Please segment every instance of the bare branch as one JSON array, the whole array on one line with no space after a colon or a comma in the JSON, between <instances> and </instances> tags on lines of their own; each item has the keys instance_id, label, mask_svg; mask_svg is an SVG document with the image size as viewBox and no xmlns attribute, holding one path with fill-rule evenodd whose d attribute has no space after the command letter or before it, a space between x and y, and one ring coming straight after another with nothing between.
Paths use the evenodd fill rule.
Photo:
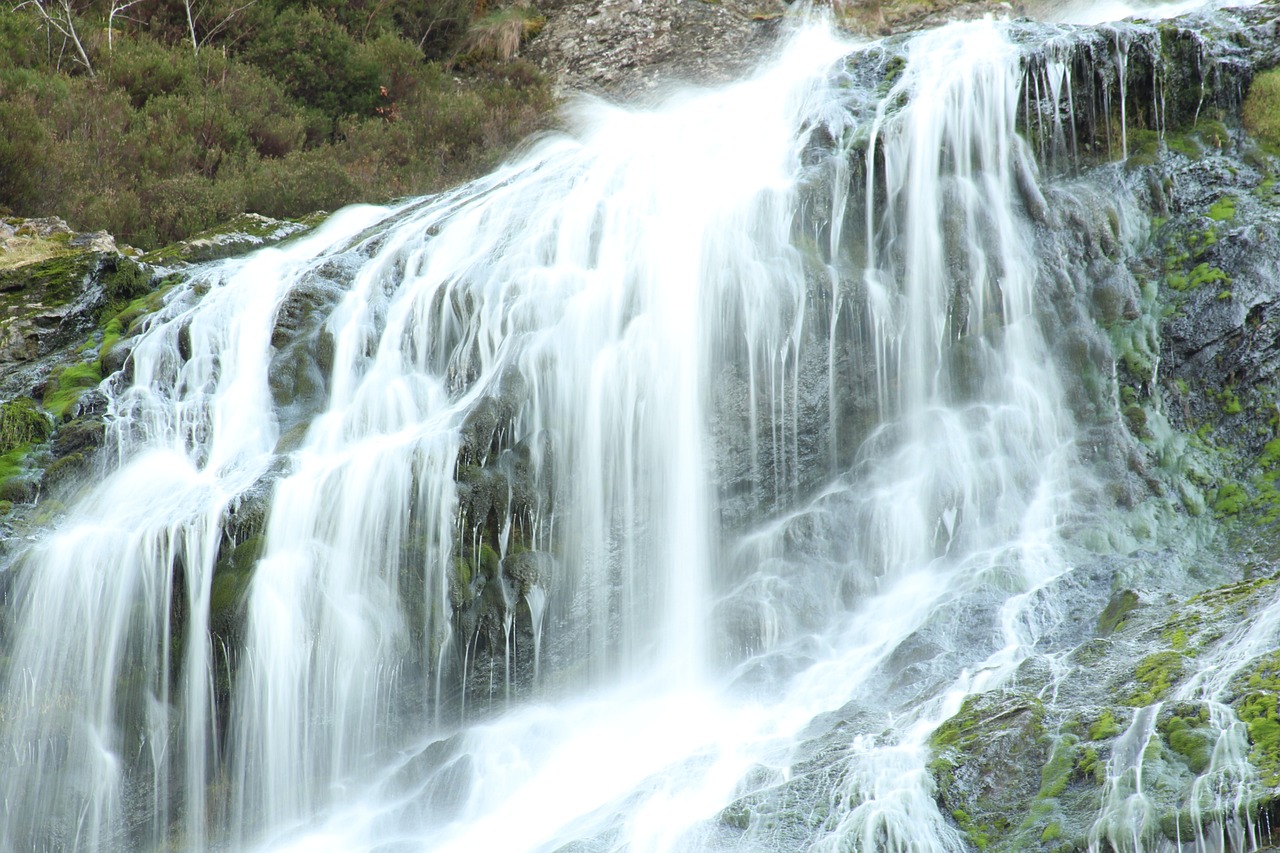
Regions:
<instances>
[{"instance_id":1,"label":"bare branch","mask_svg":"<svg viewBox=\"0 0 1280 853\"><path fill-rule=\"evenodd\" d=\"M14 7L14 11L29 6L34 8L48 27L61 35L64 40L64 46L68 42L74 45L79 60L91 78L95 74L94 70L75 27L74 14L70 0L25 0Z\"/></svg>"},{"instance_id":2,"label":"bare branch","mask_svg":"<svg viewBox=\"0 0 1280 853\"><path fill-rule=\"evenodd\" d=\"M108 51L113 53L113 32L114 20L116 16L134 5L135 5L143 0L126 0L126 2L120 2L120 0L110 0L110 7L108 17L107 37L108 39Z\"/></svg>"},{"instance_id":3,"label":"bare branch","mask_svg":"<svg viewBox=\"0 0 1280 853\"><path fill-rule=\"evenodd\" d=\"M225 29L237 15L256 4L259 0L247 0L249 1L229 12L214 26L209 29L199 43L202 48L205 45L216 35Z\"/></svg>"}]
</instances>

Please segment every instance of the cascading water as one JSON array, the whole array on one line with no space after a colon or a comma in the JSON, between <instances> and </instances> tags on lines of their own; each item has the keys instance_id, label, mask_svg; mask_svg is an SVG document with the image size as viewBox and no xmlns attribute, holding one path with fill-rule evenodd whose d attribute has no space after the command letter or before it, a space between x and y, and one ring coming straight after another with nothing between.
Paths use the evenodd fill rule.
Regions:
<instances>
[{"instance_id":1,"label":"cascading water","mask_svg":"<svg viewBox=\"0 0 1280 853\"><path fill-rule=\"evenodd\" d=\"M1023 99L1023 57L1002 26L988 21L947 27L914 38L899 76L877 97L838 64L853 48L820 28L801 29L769 69L743 84L678 97L651 111L581 106L577 134L542 140L519 161L454 192L392 208L352 207L300 241L204 269L170 299L107 388L115 467L19 565L0 734L1 850L827 850L954 851L968 843L931 790L929 737L973 695L1007 683L1063 617L1049 590L1069 571L1060 532L1091 488L1037 298L1034 165L1016 126ZM1140 772L1158 705L1137 715L1116 752L1093 840L1120 849L1145 849ZM1250 783L1239 763L1241 730L1225 712L1211 776L1222 791ZM1043 72L1055 114L1072 81L1057 55ZM1215 709L1225 684L1206 679L1183 692ZM1268 639L1262 618L1231 647Z\"/></svg>"}]
</instances>

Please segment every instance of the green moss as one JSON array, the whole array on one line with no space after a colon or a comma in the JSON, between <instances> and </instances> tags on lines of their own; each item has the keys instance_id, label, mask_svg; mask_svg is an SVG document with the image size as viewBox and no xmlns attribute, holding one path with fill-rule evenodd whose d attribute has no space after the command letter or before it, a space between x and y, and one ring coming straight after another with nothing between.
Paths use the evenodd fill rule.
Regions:
<instances>
[{"instance_id":1,"label":"green moss","mask_svg":"<svg viewBox=\"0 0 1280 853\"><path fill-rule=\"evenodd\" d=\"M1228 482L1219 487L1213 498L1213 511L1219 517L1225 517L1237 515L1248 506L1249 500L1247 494L1239 484L1232 482Z\"/></svg>"},{"instance_id":2,"label":"green moss","mask_svg":"<svg viewBox=\"0 0 1280 853\"><path fill-rule=\"evenodd\" d=\"M52 427L48 419L30 398L20 398L0 405L0 454L8 453L22 446L45 441L49 436Z\"/></svg>"},{"instance_id":3,"label":"green moss","mask_svg":"<svg viewBox=\"0 0 1280 853\"><path fill-rule=\"evenodd\" d=\"M1280 148L1280 68L1274 68L1258 74L1254 77L1242 107L1242 122L1246 130L1260 142L1273 149Z\"/></svg>"},{"instance_id":4,"label":"green moss","mask_svg":"<svg viewBox=\"0 0 1280 853\"><path fill-rule=\"evenodd\" d=\"M495 578L498 576L500 560L498 552L493 548L487 544L482 544L480 550L480 565L485 575L490 578Z\"/></svg>"},{"instance_id":5,"label":"green moss","mask_svg":"<svg viewBox=\"0 0 1280 853\"><path fill-rule=\"evenodd\" d=\"M470 602L474 597L474 592L472 588L473 570L471 562L464 557L456 557L454 561L454 570L450 585L450 591L453 604L455 608Z\"/></svg>"},{"instance_id":6,"label":"green moss","mask_svg":"<svg viewBox=\"0 0 1280 853\"><path fill-rule=\"evenodd\" d=\"M23 474L27 471L26 460L28 453L28 447L19 447L0 455L0 483L3 483Z\"/></svg>"},{"instance_id":7,"label":"green moss","mask_svg":"<svg viewBox=\"0 0 1280 853\"><path fill-rule=\"evenodd\" d=\"M1130 130L1127 135L1128 147L1128 158L1126 166L1131 168L1137 166L1154 165L1157 159L1159 151L1159 135L1156 131L1144 129L1135 128Z\"/></svg>"},{"instance_id":8,"label":"green moss","mask_svg":"<svg viewBox=\"0 0 1280 853\"><path fill-rule=\"evenodd\" d=\"M964 810L956 809L951 813L953 818L975 848L981 851L985 851L991 846L994 827L979 823L973 820Z\"/></svg>"},{"instance_id":9,"label":"green moss","mask_svg":"<svg viewBox=\"0 0 1280 853\"><path fill-rule=\"evenodd\" d=\"M1236 201L1234 197L1228 195L1224 195L1213 204L1208 212L1208 216L1215 221L1228 221L1235 217L1236 209Z\"/></svg>"},{"instance_id":10,"label":"green moss","mask_svg":"<svg viewBox=\"0 0 1280 853\"><path fill-rule=\"evenodd\" d=\"M120 258L104 268L101 279L107 302L105 312L114 313L129 302L145 295L151 290L152 276L134 261L127 258Z\"/></svg>"},{"instance_id":11,"label":"green moss","mask_svg":"<svg viewBox=\"0 0 1280 853\"><path fill-rule=\"evenodd\" d=\"M1277 707L1277 699L1280 694L1280 650L1257 658L1244 679L1240 698L1233 704L1239 719L1247 725L1251 746L1250 761L1258 769L1261 782L1268 787L1280 786L1280 711Z\"/></svg>"},{"instance_id":12,"label":"green moss","mask_svg":"<svg viewBox=\"0 0 1280 853\"><path fill-rule=\"evenodd\" d=\"M1141 688L1132 692L1125 700L1125 704L1132 706L1150 705L1164 697L1175 682L1181 677L1186 661L1183 655L1175 651L1167 651L1150 654L1137 665L1134 675Z\"/></svg>"},{"instance_id":13,"label":"green moss","mask_svg":"<svg viewBox=\"0 0 1280 853\"><path fill-rule=\"evenodd\" d=\"M1229 415L1238 414L1243 411L1243 406L1231 387L1224 387L1220 393L1220 399L1223 413Z\"/></svg>"},{"instance_id":14,"label":"green moss","mask_svg":"<svg viewBox=\"0 0 1280 853\"><path fill-rule=\"evenodd\" d=\"M1088 747L1081 752L1076 765L1076 775L1083 779L1101 783L1105 780L1106 763L1100 759L1098 752L1092 747Z\"/></svg>"},{"instance_id":15,"label":"green moss","mask_svg":"<svg viewBox=\"0 0 1280 853\"><path fill-rule=\"evenodd\" d=\"M1230 283L1230 277L1223 271L1206 263L1200 263L1188 272L1169 272L1166 277L1166 282L1170 288L1179 292L1192 290L1203 285L1211 283Z\"/></svg>"},{"instance_id":16,"label":"green moss","mask_svg":"<svg viewBox=\"0 0 1280 853\"><path fill-rule=\"evenodd\" d=\"M11 291L21 291L27 301L34 299L46 305L60 305L68 303L80 293L86 280L93 271L97 263L97 256L86 252L72 252L46 259L37 263L0 271L0 292Z\"/></svg>"},{"instance_id":17,"label":"green moss","mask_svg":"<svg viewBox=\"0 0 1280 853\"><path fill-rule=\"evenodd\" d=\"M1139 604L1139 598L1133 590L1126 589L1114 594L1098 618L1097 629L1097 636L1108 636L1123 626L1125 617Z\"/></svg>"},{"instance_id":18,"label":"green moss","mask_svg":"<svg viewBox=\"0 0 1280 853\"><path fill-rule=\"evenodd\" d=\"M1073 736L1068 735L1059 738L1055 744L1049 760L1041 770L1041 786L1036 799L1056 799L1064 793L1076 765L1077 739Z\"/></svg>"},{"instance_id":19,"label":"green moss","mask_svg":"<svg viewBox=\"0 0 1280 853\"><path fill-rule=\"evenodd\" d=\"M1174 715L1162 724L1162 731L1172 751L1180 757L1192 773L1198 776L1207 770L1211 760L1213 743L1203 725L1205 721L1199 718L1189 719L1187 717Z\"/></svg>"},{"instance_id":20,"label":"green moss","mask_svg":"<svg viewBox=\"0 0 1280 853\"><path fill-rule=\"evenodd\" d=\"M1106 709L1095 723L1089 729L1089 739L1095 741L1111 738L1119 734L1120 729L1114 716L1110 709Z\"/></svg>"},{"instance_id":21,"label":"green moss","mask_svg":"<svg viewBox=\"0 0 1280 853\"><path fill-rule=\"evenodd\" d=\"M73 407L85 391L98 385L102 379L100 362L95 362L77 364L66 368L48 383L43 401L43 407L59 421L66 419Z\"/></svg>"}]
</instances>

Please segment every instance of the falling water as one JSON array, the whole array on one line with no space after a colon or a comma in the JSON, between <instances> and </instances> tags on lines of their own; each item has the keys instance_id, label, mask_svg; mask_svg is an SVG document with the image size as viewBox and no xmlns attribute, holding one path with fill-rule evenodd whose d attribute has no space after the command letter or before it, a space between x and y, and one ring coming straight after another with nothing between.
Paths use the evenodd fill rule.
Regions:
<instances>
[{"instance_id":1,"label":"falling water","mask_svg":"<svg viewBox=\"0 0 1280 853\"><path fill-rule=\"evenodd\" d=\"M1020 194L1036 169L1017 129L1023 60L999 23L947 26L912 40L903 71L880 97L868 93L839 61L856 48L818 27L802 29L764 72L735 86L683 94L647 111L580 103L570 133L538 141L519 161L454 192L389 208L349 208L304 239L200 270L151 322L123 373L105 383L114 467L22 561L0 734L1 850L664 850L771 849L953 851L966 843L936 805L927 768L929 735L971 695L1004 684L1061 617L1048 590L1067 571L1059 534L1086 479L1076 461L1075 429L1036 309L1035 233ZM840 733L809 815L770 822L803 777L793 773L833 731ZM1140 772L1141 738L1153 708L1115 756L1114 776ZM1046 78L1055 110L1072 85L1060 62ZM239 628L214 631L209 618L231 598Z\"/></svg>"}]
</instances>

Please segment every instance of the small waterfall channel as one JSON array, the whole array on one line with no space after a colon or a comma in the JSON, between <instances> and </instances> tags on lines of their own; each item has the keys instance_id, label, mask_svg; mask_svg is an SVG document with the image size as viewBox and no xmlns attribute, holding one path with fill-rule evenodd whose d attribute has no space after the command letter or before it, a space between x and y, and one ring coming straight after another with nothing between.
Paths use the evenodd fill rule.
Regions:
<instances>
[{"instance_id":1,"label":"small waterfall channel","mask_svg":"<svg viewBox=\"0 0 1280 853\"><path fill-rule=\"evenodd\" d=\"M1067 630L1059 590L1075 570L1069 538L1096 495L1042 295L1045 204L1035 162L1076 156L1072 92L1087 88L1063 53L1026 47L1041 31L982 20L918 34L897 58L806 25L749 81L679 94L648 110L579 103L568 133L544 138L495 174L451 192L390 207L349 207L302 238L200 269L169 294L121 373L107 380L110 468L13 567L12 618L0 661L0 851L684 851L688 850L961 851L971 843L934 795L930 739L969 697L1004 685ZM1140 757L1159 705L1137 715L1115 754L1092 838L1097 849L1142 849ZM1226 798L1249 784L1240 728L1208 674L1179 697L1204 703L1222 737L1205 782ZM1249 849L1247 819L1239 822L1196 849ZM1269 614L1239 632L1230 647L1271 642ZM1042 36L1065 44L1074 30L1060 25ZM1138 237L1125 213L1118 240Z\"/></svg>"}]
</instances>

